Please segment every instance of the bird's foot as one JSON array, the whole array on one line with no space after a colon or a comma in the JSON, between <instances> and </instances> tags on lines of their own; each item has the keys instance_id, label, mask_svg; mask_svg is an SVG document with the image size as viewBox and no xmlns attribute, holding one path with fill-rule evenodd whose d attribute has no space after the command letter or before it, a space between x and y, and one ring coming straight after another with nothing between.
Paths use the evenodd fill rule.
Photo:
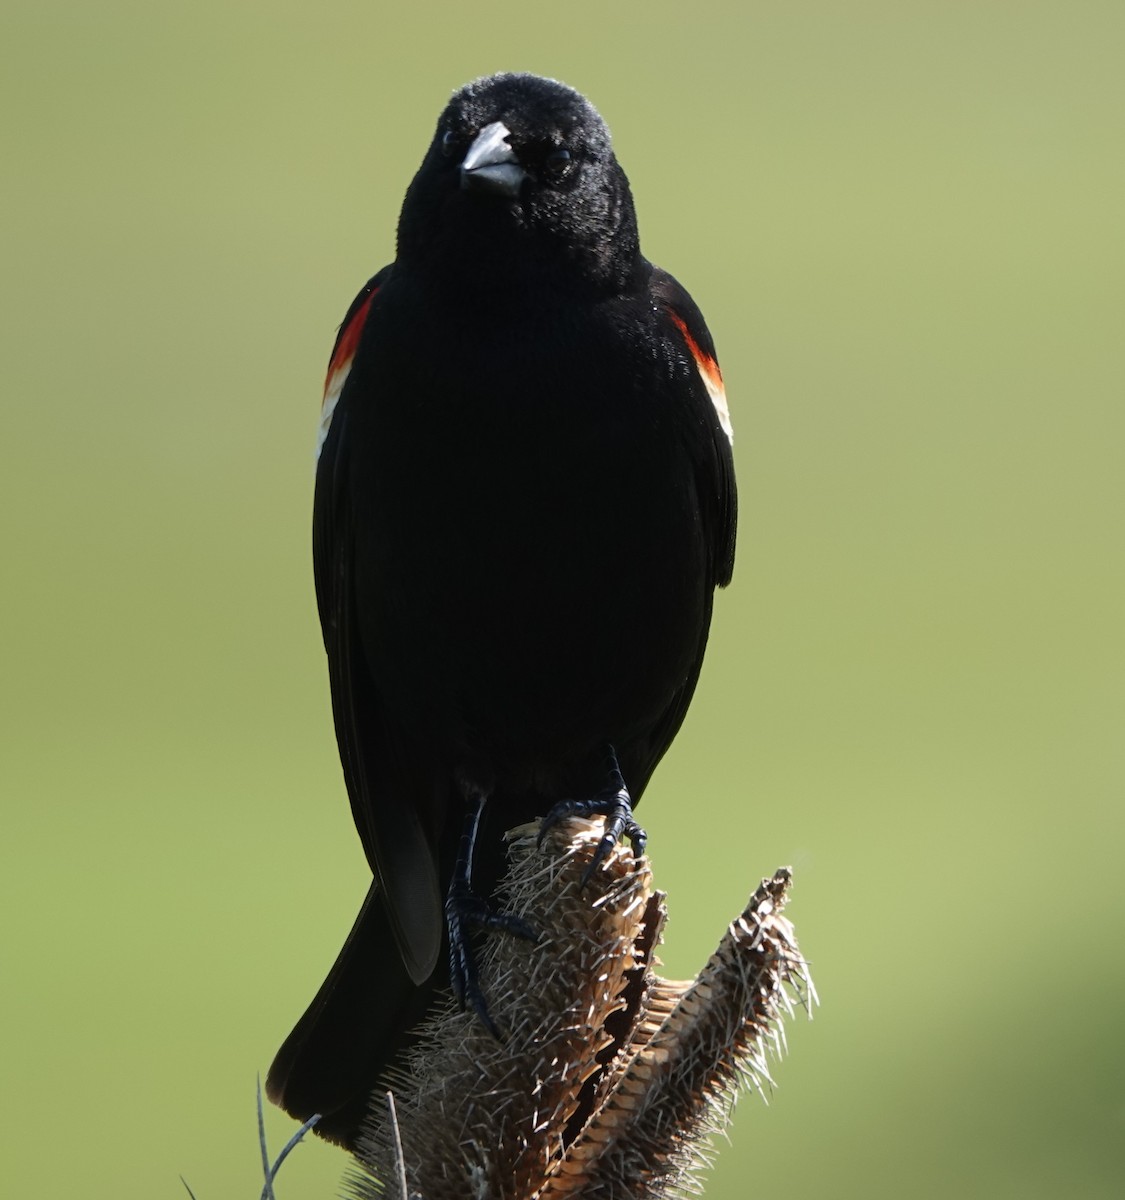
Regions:
<instances>
[{"instance_id":1,"label":"bird's foot","mask_svg":"<svg viewBox=\"0 0 1125 1200\"><path fill-rule=\"evenodd\" d=\"M555 804L542 821L537 842L541 846L546 834L557 823L574 816L587 817L599 815L605 817L605 831L580 882L584 888L601 864L623 836L630 840L634 856L638 858L644 853L647 837L645 831L633 818L631 798L618 768L615 756L611 750L610 787L589 800L567 799Z\"/></svg>"},{"instance_id":2,"label":"bird's foot","mask_svg":"<svg viewBox=\"0 0 1125 1200\"><path fill-rule=\"evenodd\" d=\"M539 934L528 922L513 914L499 912L486 900L474 893L466 883L455 879L446 897L445 912L449 936L451 980L454 994L462 1010L470 1007L486 1029L499 1041L501 1036L490 1014L480 985L476 956L469 939L470 929L507 933L534 943L539 941Z\"/></svg>"}]
</instances>

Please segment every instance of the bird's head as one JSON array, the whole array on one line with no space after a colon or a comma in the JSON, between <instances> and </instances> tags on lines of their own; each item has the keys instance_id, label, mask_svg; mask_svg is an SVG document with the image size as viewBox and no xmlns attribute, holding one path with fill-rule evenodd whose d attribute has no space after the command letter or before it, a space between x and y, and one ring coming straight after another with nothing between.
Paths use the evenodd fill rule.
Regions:
<instances>
[{"instance_id":1,"label":"bird's head","mask_svg":"<svg viewBox=\"0 0 1125 1200\"><path fill-rule=\"evenodd\" d=\"M517 286L521 279L552 280L602 291L624 287L640 263L635 213L628 182L614 155L608 129L596 110L582 95L562 83L528 74L500 74L474 81L456 92L439 119L435 135L404 202L398 230L399 258L413 267L469 276L479 286Z\"/></svg>"}]
</instances>

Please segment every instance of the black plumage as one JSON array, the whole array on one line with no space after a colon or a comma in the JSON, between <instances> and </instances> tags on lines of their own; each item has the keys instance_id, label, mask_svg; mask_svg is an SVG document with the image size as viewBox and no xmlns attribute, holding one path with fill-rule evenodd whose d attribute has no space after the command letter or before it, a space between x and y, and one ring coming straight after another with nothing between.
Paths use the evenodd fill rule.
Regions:
<instances>
[{"instance_id":1,"label":"black plumage","mask_svg":"<svg viewBox=\"0 0 1125 1200\"><path fill-rule=\"evenodd\" d=\"M450 972L446 903L452 885L457 913L472 918L456 885L466 812L482 805L472 865L472 891L487 900L503 871L503 831L569 801L607 801L624 785L634 805L683 720L703 659L715 587L730 581L734 555L735 491L725 400L710 334L686 290L640 254L632 197L601 118L583 97L556 81L508 73L476 81L453 95L403 204L395 262L366 284L344 320L329 367L314 511L314 567L341 759L355 819L374 877L365 905L326 982L276 1058L267 1083L271 1097L299 1119L322 1112L321 1133L350 1145L372 1088ZM472 992L459 950L454 936L453 983Z\"/></svg>"}]
</instances>

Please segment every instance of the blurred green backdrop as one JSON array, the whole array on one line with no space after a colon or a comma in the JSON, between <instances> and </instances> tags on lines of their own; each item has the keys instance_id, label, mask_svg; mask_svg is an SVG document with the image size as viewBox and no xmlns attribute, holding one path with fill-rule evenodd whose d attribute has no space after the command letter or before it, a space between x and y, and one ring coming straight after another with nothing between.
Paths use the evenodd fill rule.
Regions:
<instances>
[{"instance_id":1,"label":"blurred green backdrop","mask_svg":"<svg viewBox=\"0 0 1125 1200\"><path fill-rule=\"evenodd\" d=\"M720 601L710 658L692 715L641 809L672 915L665 961L674 976L698 967L761 874L792 862L798 878L793 913L824 1003L813 1022L796 1024L771 1107L745 1099L707 1194L729 1200L776 1188L794 1197L1118 1197L1125 1193L1125 989L1122 786L1125 781L1125 471L1125 7L1117 3L892 2L463 4L6 2L0 20L2 124L3 551L2 1186L5 1193L131 1198L182 1197L181 1173L201 1200L258 1195L253 1082L319 983L357 909L367 878L337 767L308 560L313 434L332 332L358 286L391 255L398 204L449 91L473 75L513 67L557 75L586 92L606 115L638 199L645 250L692 289L715 331L733 405L744 517L735 585ZM318 1143L294 1154L278 1186L284 1200L334 1195L345 1160ZM268 1132L278 1147L292 1125L271 1111Z\"/></svg>"}]
</instances>

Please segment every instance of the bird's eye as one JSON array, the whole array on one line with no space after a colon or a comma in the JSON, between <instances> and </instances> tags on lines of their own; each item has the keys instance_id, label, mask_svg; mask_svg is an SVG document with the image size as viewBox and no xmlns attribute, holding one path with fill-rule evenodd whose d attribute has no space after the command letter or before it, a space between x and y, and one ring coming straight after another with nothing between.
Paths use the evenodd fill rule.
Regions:
<instances>
[{"instance_id":1,"label":"bird's eye","mask_svg":"<svg viewBox=\"0 0 1125 1200\"><path fill-rule=\"evenodd\" d=\"M449 157L455 153L460 144L461 140L457 133L452 130L446 130L443 134L440 142L441 150L444 156Z\"/></svg>"},{"instance_id":2,"label":"bird's eye","mask_svg":"<svg viewBox=\"0 0 1125 1200\"><path fill-rule=\"evenodd\" d=\"M544 166L546 173L555 178L560 178L567 174L573 165L573 161L570 151L564 147L557 147L549 152L544 161Z\"/></svg>"}]
</instances>

